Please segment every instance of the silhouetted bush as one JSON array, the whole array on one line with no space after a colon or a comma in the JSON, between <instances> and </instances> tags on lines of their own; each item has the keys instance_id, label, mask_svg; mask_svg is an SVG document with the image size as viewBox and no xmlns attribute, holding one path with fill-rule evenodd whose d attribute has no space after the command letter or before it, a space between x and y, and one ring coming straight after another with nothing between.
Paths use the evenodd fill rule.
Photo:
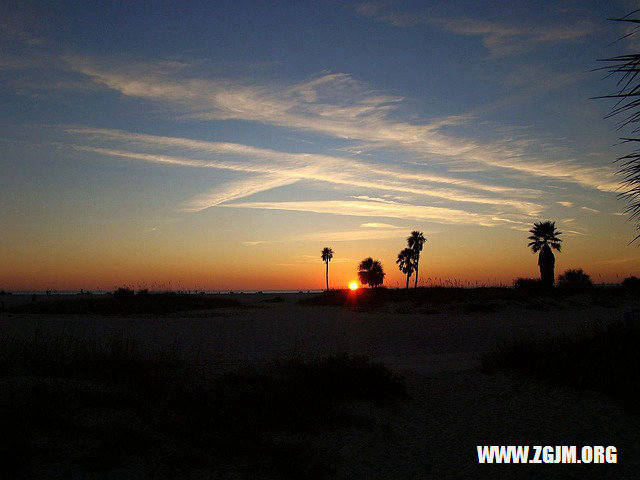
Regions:
<instances>
[{"instance_id":1,"label":"silhouetted bush","mask_svg":"<svg viewBox=\"0 0 640 480\"><path fill-rule=\"evenodd\" d=\"M635 276L630 276L625 278L622 282L622 286L627 289L634 289L632 290L640 289L640 278L639 278Z\"/></svg>"},{"instance_id":2,"label":"silhouetted bush","mask_svg":"<svg viewBox=\"0 0 640 480\"><path fill-rule=\"evenodd\" d=\"M520 290L538 290L542 289L543 285L541 279L519 277L514 280L513 283L514 288Z\"/></svg>"},{"instance_id":3,"label":"silhouetted bush","mask_svg":"<svg viewBox=\"0 0 640 480\"><path fill-rule=\"evenodd\" d=\"M291 359L259 369L247 367L231 373L216 374L201 366L197 366L176 345L156 353L145 351L134 341L117 337L106 343L65 335L54 336L38 334L30 338L0 338L0 377L4 394L0 396L0 414L4 420L0 446L4 474L11 472L11 477L32 478L33 469L51 469L51 459L56 458L56 466L83 478L99 472L132 467L138 472L135 476L165 478L219 477L221 465L229 470L224 478L329 478L338 457L337 430L345 425L358 426L367 423L365 418L354 416L349 403L367 401L387 403L405 397L405 390L401 379L381 364L373 363L364 357L341 355L307 361Z\"/></svg>"},{"instance_id":4,"label":"silhouetted bush","mask_svg":"<svg viewBox=\"0 0 640 480\"><path fill-rule=\"evenodd\" d=\"M595 324L591 332L581 331L573 336L568 335L535 339L529 338L501 345L483 356L482 365L485 373L503 370L521 372L558 385L597 390L609 395L631 408L640 411L637 395L640 389L640 328L636 325L623 326L620 321L605 328L599 324Z\"/></svg>"},{"instance_id":5,"label":"silhouetted bush","mask_svg":"<svg viewBox=\"0 0 640 480\"><path fill-rule=\"evenodd\" d=\"M135 293L138 295L147 295L149 294L149 290L145 288L146 289L140 289Z\"/></svg>"},{"instance_id":6,"label":"silhouetted bush","mask_svg":"<svg viewBox=\"0 0 640 480\"><path fill-rule=\"evenodd\" d=\"M134 295L134 290L130 288L126 287L120 287L116 289L115 289L113 293L113 297L118 298L129 297Z\"/></svg>"},{"instance_id":7,"label":"silhouetted bush","mask_svg":"<svg viewBox=\"0 0 640 480\"><path fill-rule=\"evenodd\" d=\"M557 286L560 288L575 291L583 291L591 289L593 286L590 276L581 269L568 269L558 277Z\"/></svg>"}]
</instances>

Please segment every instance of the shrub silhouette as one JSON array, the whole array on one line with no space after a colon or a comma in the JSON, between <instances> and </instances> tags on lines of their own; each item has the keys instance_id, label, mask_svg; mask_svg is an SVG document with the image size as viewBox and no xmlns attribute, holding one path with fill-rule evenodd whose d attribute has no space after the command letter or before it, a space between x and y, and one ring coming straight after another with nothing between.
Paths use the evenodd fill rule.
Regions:
<instances>
[{"instance_id":1,"label":"shrub silhouette","mask_svg":"<svg viewBox=\"0 0 640 480\"><path fill-rule=\"evenodd\" d=\"M622 282L622 286L627 289L640 289L640 278L639 278L635 276L630 276L625 278Z\"/></svg>"},{"instance_id":2,"label":"shrub silhouette","mask_svg":"<svg viewBox=\"0 0 640 480\"><path fill-rule=\"evenodd\" d=\"M115 289L113 293L113 297L120 298L125 297L129 297L134 295L134 290L130 288L126 287L120 287L116 289Z\"/></svg>"},{"instance_id":3,"label":"shrub silhouette","mask_svg":"<svg viewBox=\"0 0 640 480\"><path fill-rule=\"evenodd\" d=\"M375 260L369 257L360 262L358 269L358 276L360 283L374 288L383 284L385 275L382 264L377 260Z\"/></svg>"},{"instance_id":4,"label":"shrub silhouette","mask_svg":"<svg viewBox=\"0 0 640 480\"><path fill-rule=\"evenodd\" d=\"M589 275L585 273L582 269L568 269L558 277L558 287L576 291L587 290L593 287L593 284Z\"/></svg>"}]
</instances>

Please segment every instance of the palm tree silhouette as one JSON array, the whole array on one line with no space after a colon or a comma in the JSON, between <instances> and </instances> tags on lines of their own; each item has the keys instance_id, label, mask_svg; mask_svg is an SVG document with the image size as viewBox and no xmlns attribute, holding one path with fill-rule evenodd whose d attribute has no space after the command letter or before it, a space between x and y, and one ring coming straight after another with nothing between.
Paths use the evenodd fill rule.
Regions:
<instances>
[{"instance_id":1,"label":"palm tree silhouette","mask_svg":"<svg viewBox=\"0 0 640 480\"><path fill-rule=\"evenodd\" d=\"M407 275L405 288L408 289L409 285L410 278L416 266L414 262L416 258L414 250L411 248L404 248L398 255L396 262L399 268L403 273Z\"/></svg>"},{"instance_id":2,"label":"palm tree silhouette","mask_svg":"<svg viewBox=\"0 0 640 480\"><path fill-rule=\"evenodd\" d=\"M554 283L554 275L555 257L552 251L552 248L560 252L562 239L558 238L562 233L556 230L555 222L547 221L543 222L535 222L533 228L529 231L532 235L527 238L530 240L529 246L534 254L540 251L538 262L542 284L547 287L552 287Z\"/></svg>"},{"instance_id":3,"label":"palm tree silhouette","mask_svg":"<svg viewBox=\"0 0 640 480\"><path fill-rule=\"evenodd\" d=\"M418 278L418 269L419 265L420 253L423 249L423 245L427 242L422 232L416 231L412 231L410 236L407 238L407 242L408 246L414 253L415 260L414 264L415 270L415 281L414 288L417 288Z\"/></svg>"},{"instance_id":4,"label":"palm tree silhouette","mask_svg":"<svg viewBox=\"0 0 640 480\"><path fill-rule=\"evenodd\" d=\"M332 249L328 247L324 247L321 253L322 262L323 260L326 264L326 288L327 292L329 290L328 275L328 269L329 263L333 257L333 253L334 253Z\"/></svg>"},{"instance_id":5,"label":"palm tree silhouette","mask_svg":"<svg viewBox=\"0 0 640 480\"><path fill-rule=\"evenodd\" d=\"M384 280L385 274L381 263L369 257L360 262L358 269L358 276L360 283L374 287L382 285Z\"/></svg>"},{"instance_id":6,"label":"palm tree silhouette","mask_svg":"<svg viewBox=\"0 0 640 480\"><path fill-rule=\"evenodd\" d=\"M640 104L638 97L640 86L640 54L635 47L636 51L601 60L609 64L601 69L610 73L606 76L613 76L618 78L616 89L612 94L600 96L595 98L609 98L617 100L605 118L616 117L622 117L617 125L618 129L628 128L628 134L621 138L622 143L638 146L640 139L638 133L640 129L637 125L640 121ZM618 172L622 178L622 190L617 196L627 200L627 206L625 210L636 223L636 232L640 231L640 149L636 147L629 153L617 159L621 162ZM612 18L613 21L629 23L633 29L618 40L637 34L640 21L639 10L635 10L620 18ZM640 235L638 233L630 243L640 240Z\"/></svg>"}]
</instances>

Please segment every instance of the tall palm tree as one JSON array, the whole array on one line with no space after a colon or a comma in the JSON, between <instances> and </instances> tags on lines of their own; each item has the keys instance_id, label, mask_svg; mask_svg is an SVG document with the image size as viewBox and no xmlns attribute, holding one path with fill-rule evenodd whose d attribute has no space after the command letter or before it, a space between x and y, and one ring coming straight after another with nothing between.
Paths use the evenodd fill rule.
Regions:
<instances>
[{"instance_id":1,"label":"tall palm tree","mask_svg":"<svg viewBox=\"0 0 640 480\"><path fill-rule=\"evenodd\" d=\"M403 273L407 275L405 288L408 289L409 285L410 278L413 272L417 265L414 262L416 258L414 250L410 248L404 248L398 255L396 262L399 268Z\"/></svg>"},{"instance_id":2,"label":"tall palm tree","mask_svg":"<svg viewBox=\"0 0 640 480\"><path fill-rule=\"evenodd\" d=\"M420 255L426 240L422 232L416 231L412 231L410 236L407 239L407 243L409 248L414 252L415 262L415 281L414 288L417 288L418 278L418 271Z\"/></svg>"},{"instance_id":3,"label":"tall palm tree","mask_svg":"<svg viewBox=\"0 0 640 480\"><path fill-rule=\"evenodd\" d=\"M326 288L327 292L329 290L328 275L328 269L329 263L333 257L334 252L331 248L327 247L324 247L321 253L322 262L323 260L326 264Z\"/></svg>"},{"instance_id":4,"label":"tall palm tree","mask_svg":"<svg viewBox=\"0 0 640 480\"><path fill-rule=\"evenodd\" d=\"M540 251L538 262L543 285L547 287L552 287L554 283L554 275L555 257L552 251L554 249L560 252L562 240L558 237L563 233L558 231L555 226L555 222L547 221L542 222L535 222L533 228L529 231L532 235L527 238L530 240L529 246L534 254Z\"/></svg>"}]
</instances>

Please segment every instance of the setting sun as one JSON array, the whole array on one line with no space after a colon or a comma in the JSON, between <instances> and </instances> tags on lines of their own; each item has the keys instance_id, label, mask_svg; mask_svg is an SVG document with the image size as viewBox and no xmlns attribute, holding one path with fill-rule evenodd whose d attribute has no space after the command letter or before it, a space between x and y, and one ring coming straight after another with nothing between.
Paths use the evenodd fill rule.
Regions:
<instances>
[{"instance_id":1,"label":"setting sun","mask_svg":"<svg viewBox=\"0 0 640 480\"><path fill-rule=\"evenodd\" d=\"M358 284L354 281L349 284L349 289L353 291L357 290L358 288Z\"/></svg>"}]
</instances>

